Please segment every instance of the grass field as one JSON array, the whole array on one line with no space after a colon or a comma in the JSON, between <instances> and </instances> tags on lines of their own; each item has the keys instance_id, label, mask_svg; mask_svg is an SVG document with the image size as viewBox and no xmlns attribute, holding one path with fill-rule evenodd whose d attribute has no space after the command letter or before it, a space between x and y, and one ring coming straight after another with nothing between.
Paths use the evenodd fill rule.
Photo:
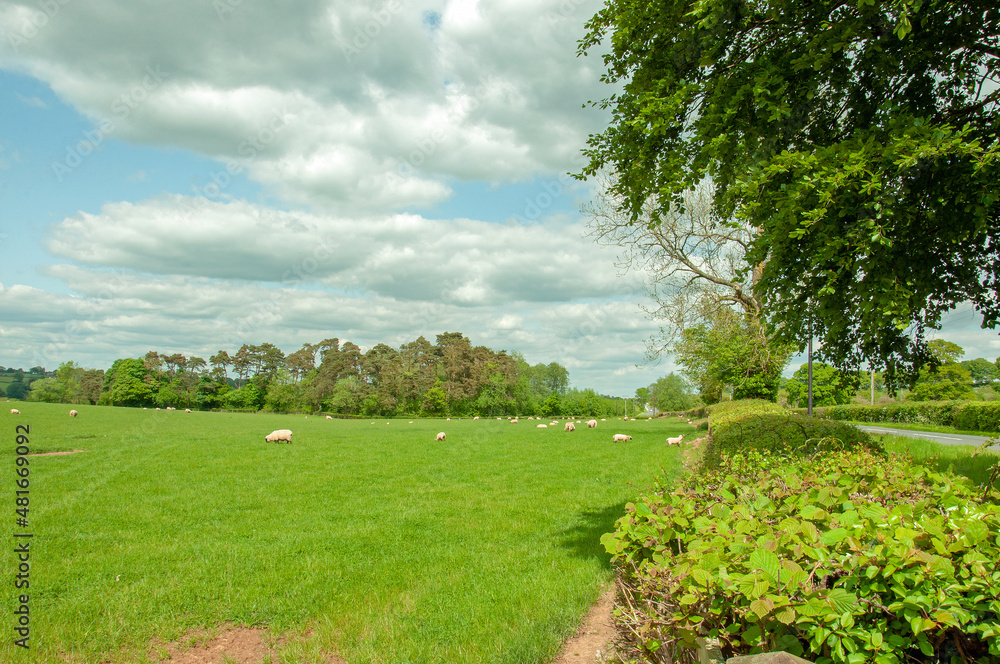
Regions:
<instances>
[{"instance_id":1,"label":"grass field","mask_svg":"<svg viewBox=\"0 0 1000 664\"><path fill-rule=\"evenodd\" d=\"M929 440L885 434L872 435L875 440L879 440L887 451L908 454L916 461L931 468L943 471L946 470L972 479L977 485L984 486L996 464L1000 462L1000 455L990 450L977 452L977 447L962 445L945 445ZM1000 480L995 480L993 485L1000 490Z\"/></svg>"},{"instance_id":2,"label":"grass field","mask_svg":"<svg viewBox=\"0 0 1000 664\"><path fill-rule=\"evenodd\" d=\"M537 422L408 420L349 421L299 416L209 413L75 406L81 417L70 419L67 406L21 403L21 416L1 412L8 539L0 563L9 581L16 575L13 533L30 532L30 652L13 645L14 610L18 604L13 582L3 583L0 662L158 662L164 651L150 644L173 641L195 628L231 624L265 627L272 638L290 636L277 662L327 662L332 652L351 662L543 662L551 658L613 575L598 540L643 486L679 472L679 449L665 446L665 437L692 431L679 420L603 422L594 430L536 429ZM31 457L29 527L16 526L15 424L29 424L31 452L87 450L76 455ZM292 445L264 443L263 435L280 427L294 430ZM611 435L620 432L634 436L630 443L612 444ZM447 432L447 442L434 442L437 431Z\"/></svg>"}]
</instances>

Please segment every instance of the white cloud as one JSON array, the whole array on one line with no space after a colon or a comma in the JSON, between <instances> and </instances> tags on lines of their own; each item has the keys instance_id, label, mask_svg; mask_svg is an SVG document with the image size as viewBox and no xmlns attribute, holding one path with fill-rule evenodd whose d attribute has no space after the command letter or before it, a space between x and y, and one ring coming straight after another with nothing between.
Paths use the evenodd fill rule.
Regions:
<instances>
[{"instance_id":1,"label":"white cloud","mask_svg":"<svg viewBox=\"0 0 1000 664\"><path fill-rule=\"evenodd\" d=\"M27 70L93 119L96 126L111 124L116 139L180 147L246 168L246 172L282 198L326 210L382 211L426 207L451 196L450 180L508 183L570 170L588 133L599 129L604 119L600 111L580 112L580 102L605 96L595 62L574 55L586 19L599 8L599 2L430 1L358 3L345 0L302 2L294 7L243 3L220 17L210 4L191 0L151 6L98 0L67 4L14 55L0 56L0 65ZM25 3L8 7L5 13L20 22L33 9ZM427 15L439 17L430 28Z\"/></svg>"}]
</instances>

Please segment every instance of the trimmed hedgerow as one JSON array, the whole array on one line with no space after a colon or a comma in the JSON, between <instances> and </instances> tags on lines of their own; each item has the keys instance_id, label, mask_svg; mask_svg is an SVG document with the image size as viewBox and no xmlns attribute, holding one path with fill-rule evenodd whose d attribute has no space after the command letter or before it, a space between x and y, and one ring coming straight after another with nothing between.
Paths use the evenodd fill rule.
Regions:
<instances>
[{"instance_id":1,"label":"trimmed hedgerow","mask_svg":"<svg viewBox=\"0 0 1000 664\"><path fill-rule=\"evenodd\" d=\"M780 456L812 454L821 449L835 449L863 447L876 451L881 449L870 436L853 426L834 421L800 415L770 402L759 400L749 400L722 405L712 408L710 426L711 437L703 459L703 466L711 467L719 462L722 455L757 450Z\"/></svg>"},{"instance_id":2,"label":"trimmed hedgerow","mask_svg":"<svg viewBox=\"0 0 1000 664\"><path fill-rule=\"evenodd\" d=\"M672 492L660 491L627 506L626 513L602 542L619 570L619 616L634 645L650 662L695 661L698 638L717 638L725 656L783 650L821 663L996 662L1000 660L1000 511L996 493L981 498L968 480L858 448L775 463L774 456L753 451L737 456L724 456L716 469L691 476Z\"/></svg>"},{"instance_id":3,"label":"trimmed hedgerow","mask_svg":"<svg viewBox=\"0 0 1000 664\"><path fill-rule=\"evenodd\" d=\"M1000 402L952 401L932 401L930 402L897 402L884 404L866 405L850 404L813 409L816 416L836 420L849 420L863 422L932 424L973 431L1000 432Z\"/></svg>"}]
</instances>

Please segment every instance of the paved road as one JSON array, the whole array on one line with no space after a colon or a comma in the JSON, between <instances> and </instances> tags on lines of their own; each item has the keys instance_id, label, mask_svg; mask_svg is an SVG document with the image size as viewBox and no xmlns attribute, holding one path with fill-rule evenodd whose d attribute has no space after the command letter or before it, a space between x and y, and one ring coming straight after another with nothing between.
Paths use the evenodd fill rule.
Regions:
<instances>
[{"instance_id":1,"label":"paved road","mask_svg":"<svg viewBox=\"0 0 1000 664\"><path fill-rule=\"evenodd\" d=\"M877 426L857 425L864 431L872 433L900 435L909 437L929 439L942 444L951 445L965 445L978 446L990 438L981 436L947 433L947 434L931 432L915 431ZM991 450L1000 451L1000 444L990 446Z\"/></svg>"}]
</instances>

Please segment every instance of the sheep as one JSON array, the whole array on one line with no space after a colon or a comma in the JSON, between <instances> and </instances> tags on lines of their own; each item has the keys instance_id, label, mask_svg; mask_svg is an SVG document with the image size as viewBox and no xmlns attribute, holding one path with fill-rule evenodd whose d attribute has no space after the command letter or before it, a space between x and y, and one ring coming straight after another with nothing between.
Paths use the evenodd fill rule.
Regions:
<instances>
[{"instance_id":1,"label":"sheep","mask_svg":"<svg viewBox=\"0 0 1000 664\"><path fill-rule=\"evenodd\" d=\"M558 423L557 421L553 421L549 423L551 427L552 426L556 426Z\"/></svg>"},{"instance_id":2,"label":"sheep","mask_svg":"<svg viewBox=\"0 0 1000 664\"><path fill-rule=\"evenodd\" d=\"M571 422L569 422L565 424L564 430L568 432L576 431L575 430L575 425Z\"/></svg>"},{"instance_id":3,"label":"sheep","mask_svg":"<svg viewBox=\"0 0 1000 664\"><path fill-rule=\"evenodd\" d=\"M621 434L615 434L613 437L613 442L623 442L632 440L632 437L627 435Z\"/></svg>"},{"instance_id":4,"label":"sheep","mask_svg":"<svg viewBox=\"0 0 1000 664\"><path fill-rule=\"evenodd\" d=\"M445 441L446 439L446 433L444 432L439 432L436 437L436 441Z\"/></svg>"},{"instance_id":5,"label":"sheep","mask_svg":"<svg viewBox=\"0 0 1000 664\"><path fill-rule=\"evenodd\" d=\"M517 419L516 417L509 421L512 423L518 423L518 417Z\"/></svg>"},{"instance_id":6,"label":"sheep","mask_svg":"<svg viewBox=\"0 0 1000 664\"><path fill-rule=\"evenodd\" d=\"M275 442L282 441L290 443L292 442L291 438L292 434L291 430L284 429L280 430L276 430L264 437L266 442Z\"/></svg>"},{"instance_id":7,"label":"sheep","mask_svg":"<svg viewBox=\"0 0 1000 664\"><path fill-rule=\"evenodd\" d=\"M192 411L190 409L186 408L184 412L187 413L191 413Z\"/></svg>"},{"instance_id":8,"label":"sheep","mask_svg":"<svg viewBox=\"0 0 1000 664\"><path fill-rule=\"evenodd\" d=\"M667 438L667 445L680 445L682 441L684 436L680 435L681 436Z\"/></svg>"},{"instance_id":9,"label":"sheep","mask_svg":"<svg viewBox=\"0 0 1000 664\"><path fill-rule=\"evenodd\" d=\"M478 416L474 416L473 420L476 421L474 420L478 420L481 418Z\"/></svg>"},{"instance_id":10,"label":"sheep","mask_svg":"<svg viewBox=\"0 0 1000 664\"><path fill-rule=\"evenodd\" d=\"M537 428L547 428L547 425L543 424L539 424L538 423Z\"/></svg>"},{"instance_id":11,"label":"sheep","mask_svg":"<svg viewBox=\"0 0 1000 664\"><path fill-rule=\"evenodd\" d=\"M590 428L596 428L597 426L597 421L596 419L592 419L587 422L587 427Z\"/></svg>"},{"instance_id":12,"label":"sheep","mask_svg":"<svg viewBox=\"0 0 1000 664\"><path fill-rule=\"evenodd\" d=\"M601 418L602 423L603 422L606 421L606 418Z\"/></svg>"},{"instance_id":13,"label":"sheep","mask_svg":"<svg viewBox=\"0 0 1000 664\"><path fill-rule=\"evenodd\" d=\"M77 410L73 409L69 411L70 418L71 417L78 417L79 414Z\"/></svg>"},{"instance_id":14,"label":"sheep","mask_svg":"<svg viewBox=\"0 0 1000 664\"><path fill-rule=\"evenodd\" d=\"M14 408L13 407L10 411L10 413L15 415L19 415L21 414L19 410Z\"/></svg>"},{"instance_id":15,"label":"sheep","mask_svg":"<svg viewBox=\"0 0 1000 664\"><path fill-rule=\"evenodd\" d=\"M328 420L332 420L335 419L331 416L327 415L326 418Z\"/></svg>"}]
</instances>

